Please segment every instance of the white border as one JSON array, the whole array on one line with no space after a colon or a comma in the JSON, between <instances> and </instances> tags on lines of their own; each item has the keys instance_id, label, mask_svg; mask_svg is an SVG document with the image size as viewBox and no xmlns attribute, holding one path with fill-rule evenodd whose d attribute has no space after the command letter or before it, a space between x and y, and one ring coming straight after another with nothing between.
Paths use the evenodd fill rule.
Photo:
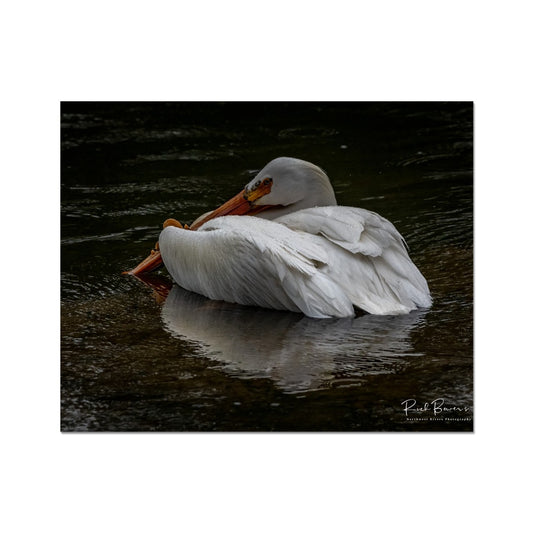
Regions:
<instances>
[{"instance_id":1,"label":"white border","mask_svg":"<svg viewBox=\"0 0 533 533\"><path fill-rule=\"evenodd\" d=\"M4 508L1 519L5 531L53 530L58 531L159 531L174 528L186 531L224 531L333 530L352 527L367 531L468 531L494 525L517 531L528 521L526 493L519 482L531 477L529 403L532 350L523 333L529 332L531 291L530 232L531 131L530 18L525 2L475 5L452 1L445 4L374 2L363 7L346 2L324 4L275 2L260 5L242 2L151 3L99 2L80 5L58 2L31 2L2 8L3 91L2 106L3 185L2 224L5 333L2 354L3 457L2 478ZM474 435L399 434L183 435L60 435L59 425L59 100L475 100L476 272L476 431Z\"/></svg>"}]
</instances>

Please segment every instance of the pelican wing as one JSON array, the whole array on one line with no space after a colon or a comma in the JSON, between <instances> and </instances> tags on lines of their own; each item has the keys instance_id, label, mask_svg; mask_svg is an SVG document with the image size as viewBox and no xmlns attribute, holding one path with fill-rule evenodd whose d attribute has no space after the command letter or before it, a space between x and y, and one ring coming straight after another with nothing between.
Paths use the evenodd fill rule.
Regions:
<instances>
[{"instance_id":1,"label":"pelican wing","mask_svg":"<svg viewBox=\"0 0 533 533\"><path fill-rule=\"evenodd\" d=\"M354 305L374 314L401 314L406 313L418 307L429 307L431 303L430 293L425 279L409 257L404 240L392 223L375 213L360 208L334 206L305 209L276 219L276 221L296 231L312 235L321 242L329 261L322 269L325 274L335 280L345 291Z\"/></svg>"},{"instance_id":2,"label":"pelican wing","mask_svg":"<svg viewBox=\"0 0 533 533\"><path fill-rule=\"evenodd\" d=\"M278 223L253 217L226 216L209 221L199 231L189 231L170 226L164 229L160 236L160 248L165 265L174 279L180 286L213 299L285 310L300 311L311 317L335 317L354 316L353 305L345 290L330 276L324 271L329 259L322 243L316 240L316 236L293 230Z\"/></svg>"},{"instance_id":3,"label":"pelican wing","mask_svg":"<svg viewBox=\"0 0 533 533\"><path fill-rule=\"evenodd\" d=\"M382 254L384 249L392 245L397 244L404 248L405 242L392 223L374 212L354 207L333 206L304 209L278 218L275 221L292 229L325 237L330 241L353 253L361 253L365 255L377 257Z\"/></svg>"}]
</instances>

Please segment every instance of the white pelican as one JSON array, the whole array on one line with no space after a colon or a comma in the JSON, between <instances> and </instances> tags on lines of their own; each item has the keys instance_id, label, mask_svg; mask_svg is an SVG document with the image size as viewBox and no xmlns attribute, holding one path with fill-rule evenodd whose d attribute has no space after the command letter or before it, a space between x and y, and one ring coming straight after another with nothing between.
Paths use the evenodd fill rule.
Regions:
<instances>
[{"instance_id":1,"label":"white pelican","mask_svg":"<svg viewBox=\"0 0 533 533\"><path fill-rule=\"evenodd\" d=\"M176 283L186 289L216 300L297 312L316 318L355 316L354 306L371 314L391 315L406 314L418 307L425 308L431 306L431 298L426 280L408 256L405 242L392 223L375 213L360 208L337 206L335 195L327 175L314 164L294 158L280 157L267 164L245 187L240 193L217 209L201 216L188 229L172 219L167 220L159 238L159 249L129 273L136 274L156 268L162 261Z\"/></svg>"}]
</instances>

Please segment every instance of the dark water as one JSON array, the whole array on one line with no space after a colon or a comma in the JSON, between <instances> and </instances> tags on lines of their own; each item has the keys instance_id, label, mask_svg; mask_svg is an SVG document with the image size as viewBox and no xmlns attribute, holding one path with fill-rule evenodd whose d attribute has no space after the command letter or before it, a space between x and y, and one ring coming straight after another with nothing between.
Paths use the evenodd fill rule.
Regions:
<instances>
[{"instance_id":1,"label":"dark water","mask_svg":"<svg viewBox=\"0 0 533 533\"><path fill-rule=\"evenodd\" d=\"M61 119L62 172L61 179L62 402L61 423L62 431L187 430L471 431L473 423L473 109L470 103L341 103L149 104L63 103ZM269 160L284 154L318 163L329 174L340 205L353 205L376 211L392 221L407 240L412 258L427 278L434 300L432 309L398 317L364 316L356 319L316 320L292 313L278 312L213 302L171 285L165 270L142 282L119 273L137 264L156 243L162 222L170 216L187 223L231 197ZM429 409L406 415L402 403L410 398ZM432 401L439 399L451 410L434 413Z\"/></svg>"}]
</instances>

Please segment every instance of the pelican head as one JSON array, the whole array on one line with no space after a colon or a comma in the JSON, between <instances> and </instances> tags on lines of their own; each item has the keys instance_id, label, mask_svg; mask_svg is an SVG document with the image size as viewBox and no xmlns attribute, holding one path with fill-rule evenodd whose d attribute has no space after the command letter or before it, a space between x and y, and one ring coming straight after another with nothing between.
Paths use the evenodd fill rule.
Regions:
<instances>
[{"instance_id":1,"label":"pelican head","mask_svg":"<svg viewBox=\"0 0 533 533\"><path fill-rule=\"evenodd\" d=\"M322 169L312 163L299 159L287 157L279 157L268 163L237 195L217 209L199 218L191 225L191 229L196 229L209 220L220 216L233 215L256 215L262 218L273 219L292 212L311 207L337 205L335 195L328 177Z\"/></svg>"},{"instance_id":2,"label":"pelican head","mask_svg":"<svg viewBox=\"0 0 533 533\"><path fill-rule=\"evenodd\" d=\"M290 211L295 211L309 207L314 207L332 205L337 205L335 194L328 178L324 171L314 164L298 159L287 157L281 157L273 160L264 167L258 174L245 188L246 193L250 201L250 191L254 189L260 191L264 189L265 193L252 201L255 206L290 206ZM279 208L268 218L273 218L281 215ZM285 209L283 214L289 211ZM264 212L261 216L266 217Z\"/></svg>"}]
</instances>

